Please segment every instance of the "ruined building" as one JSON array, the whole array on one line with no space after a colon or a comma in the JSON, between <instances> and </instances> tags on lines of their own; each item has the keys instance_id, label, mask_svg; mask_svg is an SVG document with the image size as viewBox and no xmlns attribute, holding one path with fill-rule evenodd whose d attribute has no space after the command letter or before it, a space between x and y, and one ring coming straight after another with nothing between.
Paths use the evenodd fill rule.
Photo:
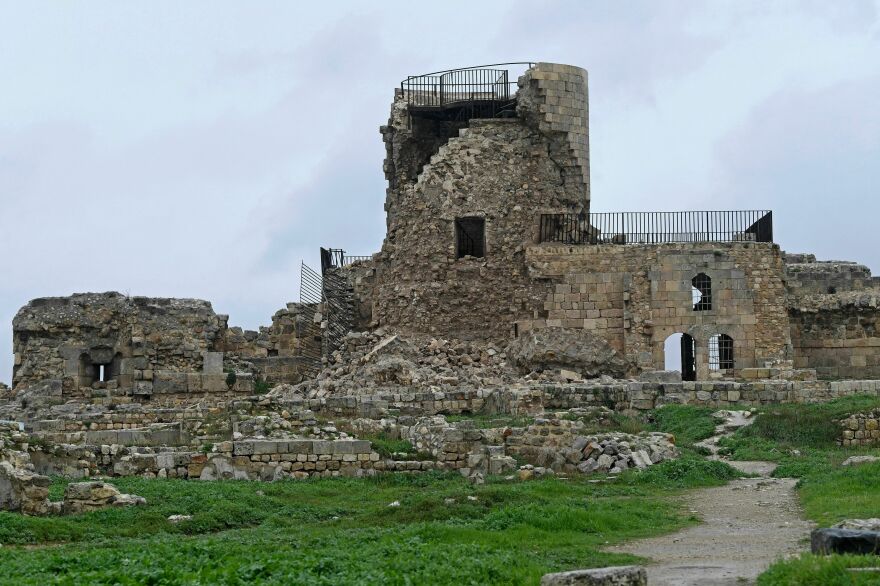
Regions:
<instances>
[{"instance_id":1,"label":"ruined building","mask_svg":"<svg viewBox=\"0 0 880 586\"><path fill-rule=\"evenodd\" d=\"M387 231L381 250L370 256L350 256L340 249L322 248L320 271L302 267L300 299L275 313L271 325L252 332L233 327L204 300L132 297L109 293L32 300L13 318L14 366L13 388L0 387L0 507L44 514L50 507L47 475L271 479L373 474L388 471L456 470L475 481L515 468L514 457L528 461L519 477L553 473L615 473L677 457L674 439L664 434L586 434L615 410L644 411L674 402L721 407L824 400L855 393L880 394L880 288L866 267L854 263L817 261L811 254L785 254L775 242L770 211L591 212L586 70L566 65L529 63L468 68L407 77L395 91L388 123L384 125ZM466 418L450 423L445 414L531 417L523 426L478 429ZM866 443L877 413L851 417L840 441ZM409 441L418 454L380 453L367 438L379 435Z\"/></svg>"},{"instance_id":2,"label":"ruined building","mask_svg":"<svg viewBox=\"0 0 880 586\"><path fill-rule=\"evenodd\" d=\"M228 397L252 392L255 384L297 383L314 375L350 331L382 330L503 344L540 330L553 329L579 335L627 362L627 374L664 369L670 351L677 355L684 379L754 379L809 369L821 378L880 379L880 344L877 281L863 265L818 261L808 254L786 255L773 240L772 214L768 211L591 213L587 71L566 64L530 63L469 68L407 77L395 91L388 123L380 128L385 145L387 234L380 251L370 257L351 257L339 250L322 250L321 275L304 269L302 285L313 293L275 314L271 326L254 333L231 327L202 300L129 298L118 294L87 294L31 301L14 319L14 390L44 385L45 392L88 399L122 394L142 401L199 395Z\"/></svg>"}]
</instances>

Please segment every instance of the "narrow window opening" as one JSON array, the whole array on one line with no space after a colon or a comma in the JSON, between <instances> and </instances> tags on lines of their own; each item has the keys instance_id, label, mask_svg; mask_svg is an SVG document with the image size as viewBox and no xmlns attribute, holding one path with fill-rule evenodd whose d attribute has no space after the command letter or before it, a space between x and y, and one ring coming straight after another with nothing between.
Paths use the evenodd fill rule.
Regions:
<instances>
[{"instance_id":1,"label":"narrow window opening","mask_svg":"<svg viewBox=\"0 0 880 586\"><path fill-rule=\"evenodd\" d=\"M99 371L98 376L98 380L102 382L106 382L107 380L106 375L107 369L104 367L106 366L102 364L98 366Z\"/></svg>"},{"instance_id":2,"label":"narrow window opening","mask_svg":"<svg viewBox=\"0 0 880 586\"><path fill-rule=\"evenodd\" d=\"M462 258L466 256L481 258L485 256L485 222L484 218L476 217L465 217L455 219L456 237L456 258Z\"/></svg>"},{"instance_id":3,"label":"narrow window opening","mask_svg":"<svg viewBox=\"0 0 880 586\"><path fill-rule=\"evenodd\" d=\"M725 334L717 334L710 337L709 342L709 367L711 371L727 370L735 368L734 367L733 339L729 336Z\"/></svg>"},{"instance_id":4,"label":"narrow window opening","mask_svg":"<svg viewBox=\"0 0 880 586\"><path fill-rule=\"evenodd\" d=\"M711 278L704 273L700 273L692 279L692 298L694 311L704 311L713 309L712 308Z\"/></svg>"}]
</instances>

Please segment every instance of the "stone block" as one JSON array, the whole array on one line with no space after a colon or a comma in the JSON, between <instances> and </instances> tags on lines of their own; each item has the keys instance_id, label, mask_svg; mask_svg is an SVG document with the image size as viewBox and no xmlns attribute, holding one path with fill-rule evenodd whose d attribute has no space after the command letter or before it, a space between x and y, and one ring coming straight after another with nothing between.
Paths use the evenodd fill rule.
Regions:
<instances>
[{"instance_id":1,"label":"stone block","mask_svg":"<svg viewBox=\"0 0 880 586\"><path fill-rule=\"evenodd\" d=\"M540 586L648 586L647 574L644 568L640 566L615 566L603 568L570 571L543 575L541 579Z\"/></svg>"},{"instance_id":2,"label":"stone block","mask_svg":"<svg viewBox=\"0 0 880 586\"><path fill-rule=\"evenodd\" d=\"M203 360L203 366L202 371L204 374L223 375L223 366L224 352L202 352Z\"/></svg>"}]
</instances>

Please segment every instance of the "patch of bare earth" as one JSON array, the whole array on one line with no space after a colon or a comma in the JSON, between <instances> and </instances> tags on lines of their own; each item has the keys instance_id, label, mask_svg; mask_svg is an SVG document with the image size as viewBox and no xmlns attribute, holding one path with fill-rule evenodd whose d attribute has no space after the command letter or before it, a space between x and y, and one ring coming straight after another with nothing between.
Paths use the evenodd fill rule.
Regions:
<instances>
[{"instance_id":1,"label":"patch of bare earth","mask_svg":"<svg viewBox=\"0 0 880 586\"><path fill-rule=\"evenodd\" d=\"M730 462L730 464L748 473L761 475L756 478L737 479L724 486L690 491L684 498L684 502L691 512L702 520L701 524L670 535L641 540L610 548L609 551L634 554L652 560L647 567L649 582L652 586L675 585L702 585L751 584L773 561L805 550L812 523L803 519L794 488L797 479L769 478L775 466L768 462ZM717 435L702 443L714 452L716 439L747 422L733 412L727 422L718 427Z\"/></svg>"}]
</instances>

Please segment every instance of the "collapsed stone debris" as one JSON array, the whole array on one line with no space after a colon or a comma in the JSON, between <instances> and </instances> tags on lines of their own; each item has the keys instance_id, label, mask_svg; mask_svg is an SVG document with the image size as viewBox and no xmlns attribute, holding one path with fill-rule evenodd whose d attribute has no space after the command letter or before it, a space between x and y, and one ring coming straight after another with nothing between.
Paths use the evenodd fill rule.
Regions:
<instances>
[{"instance_id":1,"label":"collapsed stone debris","mask_svg":"<svg viewBox=\"0 0 880 586\"><path fill-rule=\"evenodd\" d=\"M441 76L410 76L394 93L389 118L380 130L385 147L387 233L378 253L353 258L340 249L321 249L321 271L302 271L314 294L286 304L258 331L241 330L204 300L133 297L111 292L33 299L13 319L14 370L11 388L0 383L0 418L7 420L0 457L0 506L33 514L49 512L47 474L94 482L100 477L273 480L436 470L455 471L478 483L493 475L523 479L544 475L618 474L678 457L673 437L654 433L625 433L609 424L612 410L633 416L672 403L715 407L822 401L857 393L880 394L880 287L864 265L783 252L773 239L771 212L591 213L587 71L570 65L532 63L458 70L475 81L468 92L439 91ZM140 500L113 493L105 484L70 488L69 511ZM853 415L841 423L841 442L851 446L875 441L877 415Z\"/></svg>"}]
</instances>

